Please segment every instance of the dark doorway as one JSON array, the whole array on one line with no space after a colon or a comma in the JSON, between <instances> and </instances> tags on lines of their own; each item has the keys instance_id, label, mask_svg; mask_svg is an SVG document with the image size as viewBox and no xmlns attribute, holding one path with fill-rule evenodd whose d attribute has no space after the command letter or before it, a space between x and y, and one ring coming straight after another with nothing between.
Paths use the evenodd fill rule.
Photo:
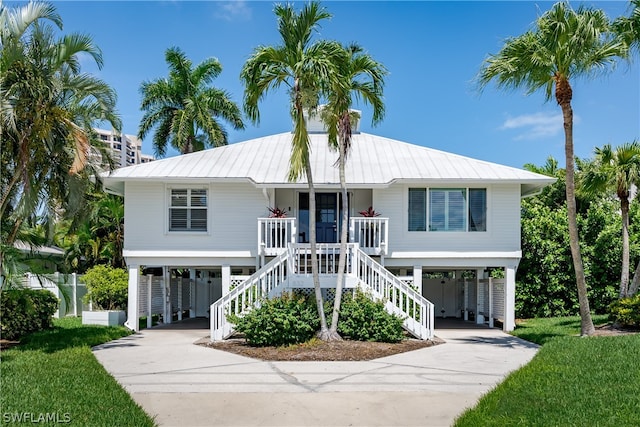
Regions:
<instances>
[{"instance_id":1,"label":"dark doorway","mask_svg":"<svg viewBox=\"0 0 640 427\"><path fill-rule=\"evenodd\" d=\"M318 243L337 243L339 236L339 226L341 219L342 206L340 193L316 193L316 237ZM298 227L299 233L299 242L304 243L309 243L309 200L308 193L302 191L299 195L299 210L298 214L299 222Z\"/></svg>"}]
</instances>

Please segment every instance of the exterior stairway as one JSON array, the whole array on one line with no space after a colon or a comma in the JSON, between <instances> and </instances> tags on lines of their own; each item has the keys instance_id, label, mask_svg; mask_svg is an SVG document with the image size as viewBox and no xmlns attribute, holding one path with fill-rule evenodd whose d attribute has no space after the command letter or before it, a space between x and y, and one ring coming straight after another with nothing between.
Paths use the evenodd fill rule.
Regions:
<instances>
[{"instance_id":1,"label":"exterior stairway","mask_svg":"<svg viewBox=\"0 0 640 427\"><path fill-rule=\"evenodd\" d=\"M286 250L278 255L244 282L235 288L211 305L211 341L226 339L234 333L233 325L227 321L226 315L232 313L241 316L260 304L261 299L279 295L283 292L302 287L313 287L310 266L310 249L307 245L289 244ZM372 298L384 301L386 310L390 313L399 315L404 318L404 328L418 339L433 339L434 311L433 304L424 298L421 294L392 274L376 261L361 250L357 243L348 245L345 289L357 287L370 294ZM339 244L318 244L317 249L321 279L328 278L333 280L323 280L324 283L334 283L331 287L335 287L335 274L337 267L339 252Z\"/></svg>"}]
</instances>

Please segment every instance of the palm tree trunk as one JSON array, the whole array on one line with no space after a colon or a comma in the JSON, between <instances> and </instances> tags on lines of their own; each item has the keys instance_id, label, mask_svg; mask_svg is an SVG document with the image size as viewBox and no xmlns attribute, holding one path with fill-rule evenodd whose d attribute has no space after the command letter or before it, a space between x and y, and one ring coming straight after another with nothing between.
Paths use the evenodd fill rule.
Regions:
<instances>
[{"instance_id":1,"label":"palm tree trunk","mask_svg":"<svg viewBox=\"0 0 640 427\"><path fill-rule=\"evenodd\" d=\"M640 261L639 261L634 274L633 279L629 288L628 292L628 296L631 297L635 295L638 291L640 283Z\"/></svg>"},{"instance_id":2,"label":"palm tree trunk","mask_svg":"<svg viewBox=\"0 0 640 427\"><path fill-rule=\"evenodd\" d=\"M619 298L623 298L629 296L629 266L630 268L629 254L630 250L629 245L629 202L628 198L621 198L622 235L622 266L620 287L619 294Z\"/></svg>"},{"instance_id":3,"label":"palm tree trunk","mask_svg":"<svg viewBox=\"0 0 640 427\"><path fill-rule=\"evenodd\" d=\"M324 341L330 340L330 334L327 325L324 309L324 304L319 281L319 270L317 254L316 221L316 211L315 188L313 182L310 162L307 161L305 165L305 173L307 178L309 191L309 222L310 240L311 262L312 275L318 314L320 318L321 329L318 334L318 338Z\"/></svg>"},{"instance_id":4,"label":"palm tree trunk","mask_svg":"<svg viewBox=\"0 0 640 427\"><path fill-rule=\"evenodd\" d=\"M584 271L579 242L579 236L577 222L577 212L575 194L574 161L573 134L573 113L571 105L572 91L568 81L562 77L556 80L556 98L562 110L564 123L565 139L566 181L566 195L567 209L570 244L576 278L581 320L581 335L594 335L595 329L591 317Z\"/></svg>"},{"instance_id":5,"label":"palm tree trunk","mask_svg":"<svg viewBox=\"0 0 640 427\"><path fill-rule=\"evenodd\" d=\"M341 188L342 212L340 242L340 251L336 287L330 332L339 338L337 330L339 318L339 313L343 288L343 284L345 273L347 250L348 204L348 196L346 184L345 167L346 144L341 140L339 147L339 175Z\"/></svg>"}]
</instances>

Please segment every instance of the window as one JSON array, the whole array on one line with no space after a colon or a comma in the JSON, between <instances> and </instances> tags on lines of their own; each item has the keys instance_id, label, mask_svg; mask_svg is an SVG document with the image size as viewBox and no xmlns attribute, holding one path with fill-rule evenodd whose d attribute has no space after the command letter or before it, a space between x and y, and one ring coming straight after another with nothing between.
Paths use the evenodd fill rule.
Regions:
<instances>
[{"instance_id":1,"label":"window","mask_svg":"<svg viewBox=\"0 0 640 427\"><path fill-rule=\"evenodd\" d=\"M487 209L486 196L486 189L469 189L469 231L486 231L486 213Z\"/></svg>"},{"instance_id":2,"label":"window","mask_svg":"<svg viewBox=\"0 0 640 427\"><path fill-rule=\"evenodd\" d=\"M466 214L465 210L466 202L466 189L429 189L429 196L430 213L429 218L429 231L466 231Z\"/></svg>"},{"instance_id":3,"label":"window","mask_svg":"<svg viewBox=\"0 0 640 427\"><path fill-rule=\"evenodd\" d=\"M428 231L449 231L468 232L486 231L486 217L487 207L486 188L433 188L428 190L429 199L428 210L426 201L427 189L423 188L409 188L408 199L408 231L426 231L428 217Z\"/></svg>"},{"instance_id":4,"label":"window","mask_svg":"<svg viewBox=\"0 0 640 427\"><path fill-rule=\"evenodd\" d=\"M409 188L408 219L408 231L426 231L426 189L422 188Z\"/></svg>"},{"instance_id":5,"label":"window","mask_svg":"<svg viewBox=\"0 0 640 427\"><path fill-rule=\"evenodd\" d=\"M170 193L169 224L169 231L207 231L207 189L172 189Z\"/></svg>"}]
</instances>

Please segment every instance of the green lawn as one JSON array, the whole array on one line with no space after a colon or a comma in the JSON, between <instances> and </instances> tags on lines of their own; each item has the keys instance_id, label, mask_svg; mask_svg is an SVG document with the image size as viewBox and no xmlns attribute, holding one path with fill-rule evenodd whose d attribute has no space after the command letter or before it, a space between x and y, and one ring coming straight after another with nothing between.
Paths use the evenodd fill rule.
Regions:
<instances>
[{"instance_id":1,"label":"green lawn","mask_svg":"<svg viewBox=\"0 0 640 427\"><path fill-rule=\"evenodd\" d=\"M544 344L530 363L508 376L506 380L482 398L476 407L465 412L456 422L456 426L637 426L640 422L640 353L640 335L582 338L575 336L579 331L579 318L529 319L519 328L513 334ZM596 322L605 318L596 318Z\"/></svg>"},{"instance_id":2,"label":"green lawn","mask_svg":"<svg viewBox=\"0 0 640 427\"><path fill-rule=\"evenodd\" d=\"M23 339L20 346L4 351L0 354L1 384L1 424L20 425L34 425L35 420L48 420L51 425L67 421L66 425L89 426L154 426L154 422L131 398L117 382L109 375L92 354L90 347L128 335L129 331L121 327L82 326L80 318L67 318L55 321L55 330L36 333ZM21 417L23 422L14 422Z\"/></svg>"}]
</instances>

